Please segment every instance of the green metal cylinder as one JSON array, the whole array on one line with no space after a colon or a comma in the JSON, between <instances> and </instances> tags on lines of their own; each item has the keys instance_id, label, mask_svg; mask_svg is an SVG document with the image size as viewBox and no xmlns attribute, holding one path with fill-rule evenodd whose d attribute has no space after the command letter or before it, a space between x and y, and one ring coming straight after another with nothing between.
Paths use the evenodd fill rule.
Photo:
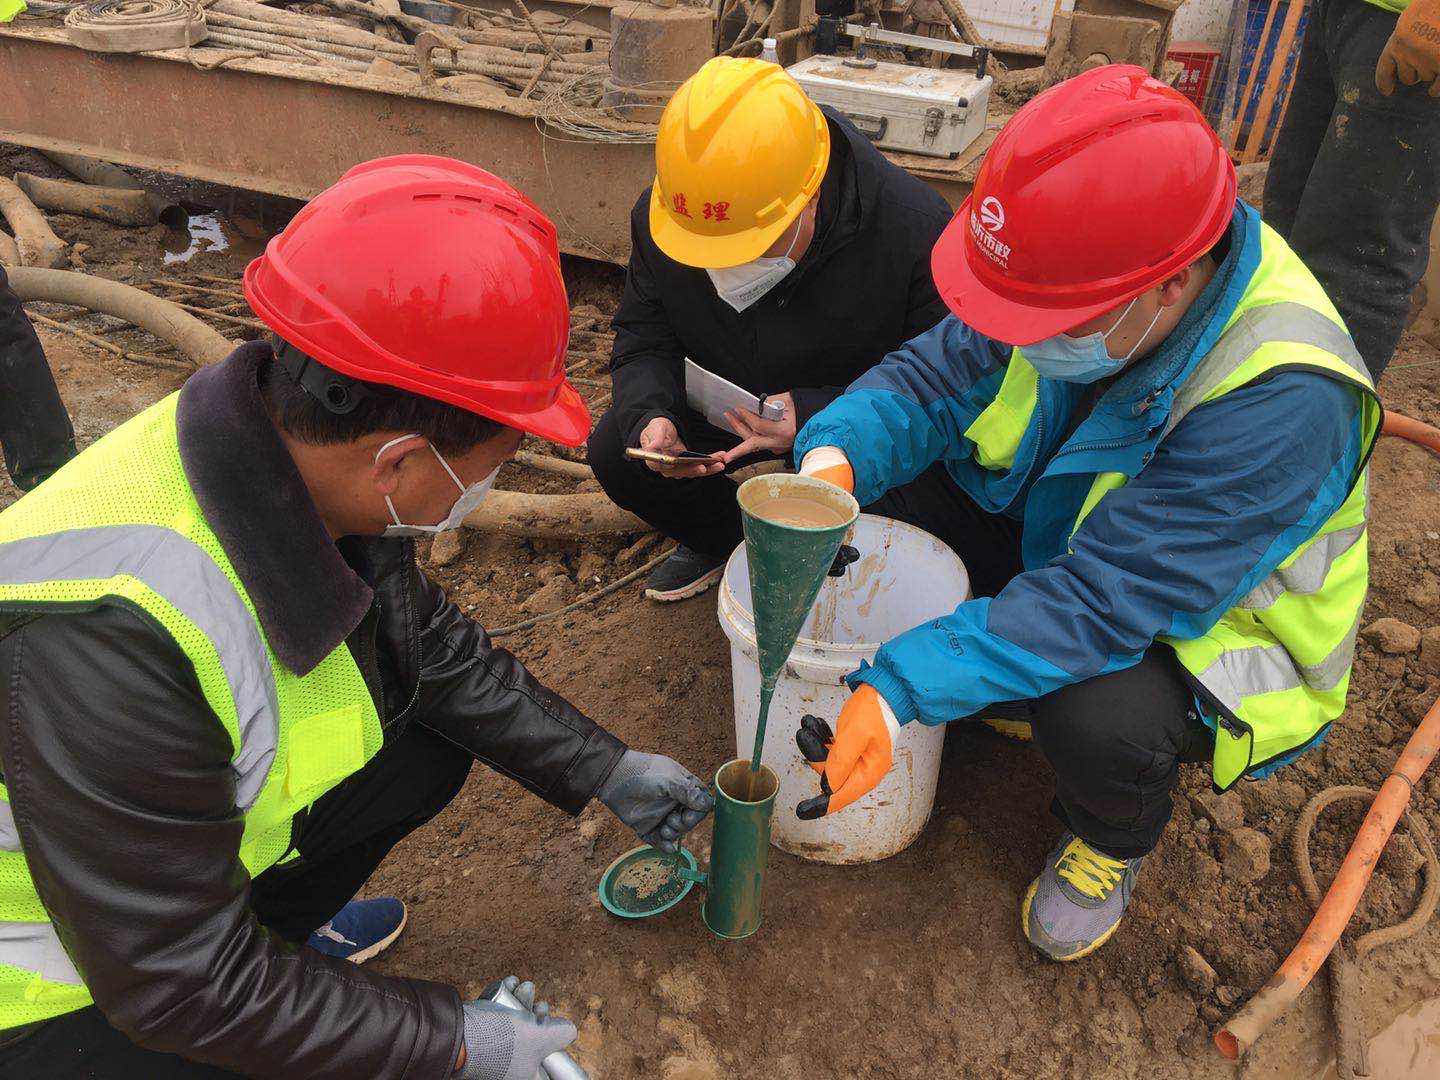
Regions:
<instances>
[{"instance_id":1,"label":"green metal cylinder","mask_svg":"<svg viewBox=\"0 0 1440 1080\"><path fill-rule=\"evenodd\" d=\"M708 889L701 913L706 925L717 937L732 939L746 938L757 931L763 919L763 883L769 848L771 814L779 784L777 776L767 765L752 773L749 759L735 759L718 768L714 781L716 800Z\"/></svg>"}]
</instances>

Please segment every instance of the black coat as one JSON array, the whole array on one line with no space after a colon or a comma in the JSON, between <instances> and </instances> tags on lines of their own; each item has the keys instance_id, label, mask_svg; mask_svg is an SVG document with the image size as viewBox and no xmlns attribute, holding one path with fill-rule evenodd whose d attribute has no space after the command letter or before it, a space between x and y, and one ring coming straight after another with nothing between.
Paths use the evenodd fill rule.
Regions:
<instances>
[{"instance_id":1,"label":"black coat","mask_svg":"<svg viewBox=\"0 0 1440 1080\"><path fill-rule=\"evenodd\" d=\"M18 296L10 289L5 269L0 266L0 448L14 484L22 491L30 490L76 454L73 430L40 342Z\"/></svg>"},{"instance_id":2,"label":"black coat","mask_svg":"<svg viewBox=\"0 0 1440 1080\"><path fill-rule=\"evenodd\" d=\"M171 636L140 611L119 602L84 611L0 614L0 770L37 889L63 943L107 1020L138 1043L249 1075L422 1078L451 1076L461 1037L461 999L450 986L394 977L283 944L257 922L250 905L250 878L237 857L244 823L235 803L231 738L206 702L192 665ZM308 672L342 642L350 650L376 702L387 747L412 724L427 728L570 814L579 813L624 753L624 744L537 681L418 570L411 540L348 537L332 544L289 455L263 410L255 380L269 346L254 342L187 381L176 409L181 458L202 511L241 578L277 660L295 672Z\"/></svg>"},{"instance_id":3,"label":"black coat","mask_svg":"<svg viewBox=\"0 0 1440 1080\"><path fill-rule=\"evenodd\" d=\"M887 160L850 123L824 107L831 131L831 160L821 190L815 238L794 271L742 314L720 299L706 271L672 261L652 242L648 222L650 190L645 190L632 211L632 254L621 304L613 321L616 333L612 363L615 406L620 432L634 446L644 425L659 415L678 419L686 410L682 361L687 358L757 394L795 393L798 427L890 351L936 324L948 312L936 292L930 269L930 252L952 213L938 192Z\"/></svg>"}]
</instances>

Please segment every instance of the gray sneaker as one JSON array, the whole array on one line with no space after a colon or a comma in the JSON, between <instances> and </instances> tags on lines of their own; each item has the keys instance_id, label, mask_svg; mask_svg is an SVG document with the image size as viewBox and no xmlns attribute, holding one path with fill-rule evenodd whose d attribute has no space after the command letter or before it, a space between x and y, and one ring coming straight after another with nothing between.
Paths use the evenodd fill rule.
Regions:
<instances>
[{"instance_id":1,"label":"gray sneaker","mask_svg":"<svg viewBox=\"0 0 1440 1080\"><path fill-rule=\"evenodd\" d=\"M703 554L680 545L668 558L651 572L647 581L646 598L663 602L671 602L686 599L704 592L716 584L724 573L725 560Z\"/></svg>"},{"instance_id":2,"label":"gray sneaker","mask_svg":"<svg viewBox=\"0 0 1440 1080\"><path fill-rule=\"evenodd\" d=\"M1050 855L1040 876L1031 884L1022 903L1022 925L1029 942L1044 955L1055 961L1069 961L1085 957L1105 943L1118 927L1128 905L1142 858L1117 859L1104 855L1073 834L1066 831Z\"/></svg>"}]
</instances>

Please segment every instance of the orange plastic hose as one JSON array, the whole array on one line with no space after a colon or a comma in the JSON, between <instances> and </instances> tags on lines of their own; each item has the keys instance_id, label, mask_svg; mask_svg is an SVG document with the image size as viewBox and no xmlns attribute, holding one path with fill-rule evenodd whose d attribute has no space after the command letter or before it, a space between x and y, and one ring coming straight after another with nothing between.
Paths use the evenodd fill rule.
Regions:
<instances>
[{"instance_id":1,"label":"orange plastic hose","mask_svg":"<svg viewBox=\"0 0 1440 1080\"><path fill-rule=\"evenodd\" d=\"M1383 435L1398 437L1424 447L1440 454L1440 430L1414 419L1390 410L1385 410L1382 431Z\"/></svg>"},{"instance_id":2,"label":"orange plastic hose","mask_svg":"<svg viewBox=\"0 0 1440 1080\"><path fill-rule=\"evenodd\" d=\"M1329 956L1355 912L1379 858L1416 785L1440 749L1440 701L1435 702L1422 719L1378 793L1331 886L1299 942L1275 974L1256 995L1247 1002L1214 1037L1215 1044L1226 1059L1237 1060L1269 1026L1291 1007ZM1381 433L1410 441L1440 454L1440 430L1387 409Z\"/></svg>"}]
</instances>

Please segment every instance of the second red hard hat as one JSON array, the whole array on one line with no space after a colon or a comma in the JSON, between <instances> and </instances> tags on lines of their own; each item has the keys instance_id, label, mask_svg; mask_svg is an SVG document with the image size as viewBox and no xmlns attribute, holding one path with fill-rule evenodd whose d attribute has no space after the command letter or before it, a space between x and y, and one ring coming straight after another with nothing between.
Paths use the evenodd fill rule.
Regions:
<instances>
[{"instance_id":1,"label":"second red hard hat","mask_svg":"<svg viewBox=\"0 0 1440 1080\"><path fill-rule=\"evenodd\" d=\"M931 265L940 296L957 316L984 335L1012 345L1027 345L1070 329L1130 300L1199 258L1222 237L1232 218L1237 179L1232 161L1198 110L1186 97L1133 65L1099 67L1058 85L1031 100L1001 130L983 162L973 189L934 248Z\"/></svg>"},{"instance_id":2,"label":"second red hard hat","mask_svg":"<svg viewBox=\"0 0 1440 1080\"><path fill-rule=\"evenodd\" d=\"M542 212L510 185L477 166L444 157L405 155L374 160L355 167L306 205L244 273L244 291L255 313L281 337L334 371L446 402L564 445L579 445L589 434L590 418L581 396L564 377L570 318L554 226Z\"/></svg>"}]
</instances>

